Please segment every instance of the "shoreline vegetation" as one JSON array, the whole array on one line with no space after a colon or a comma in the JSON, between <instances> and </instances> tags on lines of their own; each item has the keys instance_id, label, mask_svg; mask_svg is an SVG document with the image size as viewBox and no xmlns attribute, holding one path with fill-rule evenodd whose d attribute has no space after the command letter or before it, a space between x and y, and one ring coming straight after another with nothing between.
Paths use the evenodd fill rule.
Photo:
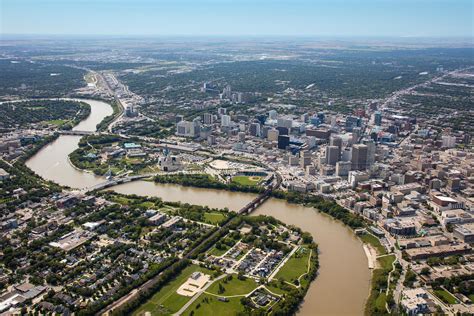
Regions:
<instances>
[{"instance_id":1,"label":"shoreline vegetation","mask_svg":"<svg viewBox=\"0 0 474 316\"><path fill-rule=\"evenodd\" d=\"M101 122L97 124L96 128L97 132L99 132L107 130L112 123L121 116L124 110L124 109L120 102L115 101L117 100L111 101L100 100L107 103L112 106L113 112L111 115L105 117Z\"/></svg>"}]
</instances>

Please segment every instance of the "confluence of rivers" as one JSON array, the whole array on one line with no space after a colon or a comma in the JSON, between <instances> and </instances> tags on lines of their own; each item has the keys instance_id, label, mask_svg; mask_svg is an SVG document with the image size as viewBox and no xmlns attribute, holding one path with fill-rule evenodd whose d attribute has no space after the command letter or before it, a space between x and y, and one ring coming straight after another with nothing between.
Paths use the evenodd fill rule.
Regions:
<instances>
[{"instance_id":1,"label":"confluence of rivers","mask_svg":"<svg viewBox=\"0 0 474 316\"><path fill-rule=\"evenodd\" d=\"M363 315L365 302L368 296L371 275L361 242L352 231L341 223L311 208L287 203L286 201L270 198L251 215L269 214L287 224L294 225L312 234L319 246L320 254L319 258L320 264L319 274L316 279L311 285L299 310L299 315ZM85 188L105 181L105 178L75 169L68 160L68 155L77 148L81 136L61 135L58 139L45 146L25 163L28 167L43 178L73 188ZM179 201L186 203L219 208L227 207L231 210L238 210L252 200L253 194L187 187L168 184L158 184L147 181L135 181L108 188L120 193L159 197L166 201ZM91 113L89 117L77 125L73 130L88 131L96 131L96 125L113 112L111 106L105 102L93 100L80 100L88 103L91 107Z\"/></svg>"}]
</instances>

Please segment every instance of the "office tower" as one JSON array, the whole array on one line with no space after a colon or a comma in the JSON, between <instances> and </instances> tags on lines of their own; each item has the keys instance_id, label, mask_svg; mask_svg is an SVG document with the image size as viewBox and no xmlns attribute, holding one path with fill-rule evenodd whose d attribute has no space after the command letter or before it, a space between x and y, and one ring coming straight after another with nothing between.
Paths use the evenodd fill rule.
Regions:
<instances>
[{"instance_id":1,"label":"office tower","mask_svg":"<svg viewBox=\"0 0 474 316\"><path fill-rule=\"evenodd\" d=\"M381 126L382 124L382 116L381 112L377 111L374 114L373 121L374 119L374 124L377 126Z\"/></svg>"},{"instance_id":2,"label":"office tower","mask_svg":"<svg viewBox=\"0 0 474 316\"><path fill-rule=\"evenodd\" d=\"M285 148L289 147L290 141L290 137L286 135L279 135L278 138L278 148L281 149L287 149Z\"/></svg>"},{"instance_id":3,"label":"office tower","mask_svg":"<svg viewBox=\"0 0 474 316\"><path fill-rule=\"evenodd\" d=\"M276 129L278 130L280 136L281 135L289 135L289 129L285 127L277 127Z\"/></svg>"},{"instance_id":4,"label":"office tower","mask_svg":"<svg viewBox=\"0 0 474 316\"><path fill-rule=\"evenodd\" d=\"M268 137L268 133L272 128L269 126L263 126L261 129L261 135L259 135L263 138L267 138Z\"/></svg>"},{"instance_id":5,"label":"office tower","mask_svg":"<svg viewBox=\"0 0 474 316\"><path fill-rule=\"evenodd\" d=\"M291 129L293 120L289 119L283 118L278 118L277 121L277 127L283 127L289 129Z\"/></svg>"},{"instance_id":6,"label":"office tower","mask_svg":"<svg viewBox=\"0 0 474 316\"><path fill-rule=\"evenodd\" d=\"M213 115L210 113L204 113L202 116L203 123L209 125L213 123Z\"/></svg>"},{"instance_id":7,"label":"office tower","mask_svg":"<svg viewBox=\"0 0 474 316\"><path fill-rule=\"evenodd\" d=\"M332 128L336 127L337 121L336 122L337 118L336 115L332 115L331 118L331 126Z\"/></svg>"},{"instance_id":8,"label":"office tower","mask_svg":"<svg viewBox=\"0 0 474 316\"><path fill-rule=\"evenodd\" d=\"M361 131L362 132L360 127L354 127L352 131L352 143L354 144L359 142L359 139L361 135Z\"/></svg>"},{"instance_id":9,"label":"office tower","mask_svg":"<svg viewBox=\"0 0 474 316\"><path fill-rule=\"evenodd\" d=\"M336 135L332 135L330 138L330 146L336 146L340 148L338 149L342 149L342 138Z\"/></svg>"},{"instance_id":10,"label":"office tower","mask_svg":"<svg viewBox=\"0 0 474 316\"><path fill-rule=\"evenodd\" d=\"M213 135L209 135L207 138L208 145L210 145L211 146L216 144L216 137Z\"/></svg>"},{"instance_id":11,"label":"office tower","mask_svg":"<svg viewBox=\"0 0 474 316\"><path fill-rule=\"evenodd\" d=\"M218 108L218 114L219 116L226 115L227 111L227 109L225 108Z\"/></svg>"},{"instance_id":12,"label":"office tower","mask_svg":"<svg viewBox=\"0 0 474 316\"><path fill-rule=\"evenodd\" d=\"M304 169L308 166L311 165L311 153L308 151L304 151L300 152L300 167Z\"/></svg>"},{"instance_id":13,"label":"office tower","mask_svg":"<svg viewBox=\"0 0 474 316\"><path fill-rule=\"evenodd\" d=\"M330 165L335 166L338 161L340 160L341 150L338 146L327 146L326 149L326 163Z\"/></svg>"},{"instance_id":14,"label":"office tower","mask_svg":"<svg viewBox=\"0 0 474 316\"><path fill-rule=\"evenodd\" d=\"M269 119L274 120L276 120L278 116L278 114L276 110L270 110L269 113Z\"/></svg>"},{"instance_id":15,"label":"office tower","mask_svg":"<svg viewBox=\"0 0 474 316\"><path fill-rule=\"evenodd\" d=\"M221 116L221 126L225 127L229 127L231 123L231 117L229 115L225 115L225 114Z\"/></svg>"},{"instance_id":16,"label":"office tower","mask_svg":"<svg viewBox=\"0 0 474 316\"><path fill-rule=\"evenodd\" d=\"M238 141L241 142L245 142L245 132L239 132L238 135Z\"/></svg>"},{"instance_id":17,"label":"office tower","mask_svg":"<svg viewBox=\"0 0 474 316\"><path fill-rule=\"evenodd\" d=\"M252 123L251 123L249 127L249 134L252 136L259 137L260 135L260 124L256 122Z\"/></svg>"},{"instance_id":18,"label":"office tower","mask_svg":"<svg viewBox=\"0 0 474 316\"><path fill-rule=\"evenodd\" d=\"M367 166L367 158L368 146L363 144L356 144L352 146L352 169L355 170L365 170Z\"/></svg>"},{"instance_id":19,"label":"office tower","mask_svg":"<svg viewBox=\"0 0 474 316\"><path fill-rule=\"evenodd\" d=\"M352 165L350 161L340 161L336 163L336 176L344 177L348 175L351 170L351 165Z\"/></svg>"},{"instance_id":20,"label":"office tower","mask_svg":"<svg viewBox=\"0 0 474 316\"><path fill-rule=\"evenodd\" d=\"M228 85L223 89L223 93L222 93L225 98L230 99L232 98L232 90L230 85Z\"/></svg>"},{"instance_id":21,"label":"office tower","mask_svg":"<svg viewBox=\"0 0 474 316\"><path fill-rule=\"evenodd\" d=\"M375 143L372 139L368 139L363 141L363 144L367 145L367 168L373 165L375 161L375 157L376 147Z\"/></svg>"},{"instance_id":22,"label":"office tower","mask_svg":"<svg viewBox=\"0 0 474 316\"><path fill-rule=\"evenodd\" d=\"M352 116L348 116L346 119L345 127L346 131L351 132L352 132L353 128L362 126L361 125L361 119L358 117Z\"/></svg>"},{"instance_id":23,"label":"office tower","mask_svg":"<svg viewBox=\"0 0 474 316\"><path fill-rule=\"evenodd\" d=\"M191 136L193 137L197 137L200 135L201 123L201 119L199 117L195 117L197 118L193 119L192 125L192 129Z\"/></svg>"},{"instance_id":24,"label":"office tower","mask_svg":"<svg viewBox=\"0 0 474 316\"><path fill-rule=\"evenodd\" d=\"M278 141L279 133L280 132L276 129L272 129L268 131L267 136L268 140L271 141Z\"/></svg>"}]
</instances>

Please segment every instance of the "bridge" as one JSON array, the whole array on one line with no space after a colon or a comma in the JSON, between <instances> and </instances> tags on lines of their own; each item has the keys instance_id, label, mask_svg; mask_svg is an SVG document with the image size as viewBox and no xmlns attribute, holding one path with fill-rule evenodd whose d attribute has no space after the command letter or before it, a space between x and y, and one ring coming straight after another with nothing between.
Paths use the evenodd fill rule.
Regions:
<instances>
[{"instance_id":1,"label":"bridge","mask_svg":"<svg viewBox=\"0 0 474 316\"><path fill-rule=\"evenodd\" d=\"M70 135L81 136L85 136L97 134L96 132L88 131L69 130L68 130L62 130L57 132L62 135Z\"/></svg>"},{"instance_id":2,"label":"bridge","mask_svg":"<svg viewBox=\"0 0 474 316\"><path fill-rule=\"evenodd\" d=\"M126 183L137 180L151 177L157 174L144 174L142 175L138 175L119 178L113 178L104 182L102 182L96 185L89 187L83 189L83 192L86 193L97 190L100 190L120 184Z\"/></svg>"},{"instance_id":3,"label":"bridge","mask_svg":"<svg viewBox=\"0 0 474 316\"><path fill-rule=\"evenodd\" d=\"M277 173L275 173L276 177L276 182L272 186L271 182L270 185L266 187L265 191L260 194L254 199L237 212L239 213L237 214L248 214L252 212L267 200L270 196L273 190L276 190L281 184L282 180L281 176Z\"/></svg>"}]
</instances>

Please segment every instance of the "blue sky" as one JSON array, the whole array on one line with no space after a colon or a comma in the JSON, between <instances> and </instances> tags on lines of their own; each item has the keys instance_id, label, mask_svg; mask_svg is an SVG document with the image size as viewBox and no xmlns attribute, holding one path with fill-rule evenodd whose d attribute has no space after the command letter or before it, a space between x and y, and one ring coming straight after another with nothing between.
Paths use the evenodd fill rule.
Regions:
<instances>
[{"instance_id":1,"label":"blue sky","mask_svg":"<svg viewBox=\"0 0 474 316\"><path fill-rule=\"evenodd\" d=\"M474 32L473 20L474 16L473 0L299 0L0 0L0 34L72 34L95 35L141 35L246 36L282 35L295 36L364 36L455 37L459 36L472 37Z\"/></svg>"}]
</instances>

